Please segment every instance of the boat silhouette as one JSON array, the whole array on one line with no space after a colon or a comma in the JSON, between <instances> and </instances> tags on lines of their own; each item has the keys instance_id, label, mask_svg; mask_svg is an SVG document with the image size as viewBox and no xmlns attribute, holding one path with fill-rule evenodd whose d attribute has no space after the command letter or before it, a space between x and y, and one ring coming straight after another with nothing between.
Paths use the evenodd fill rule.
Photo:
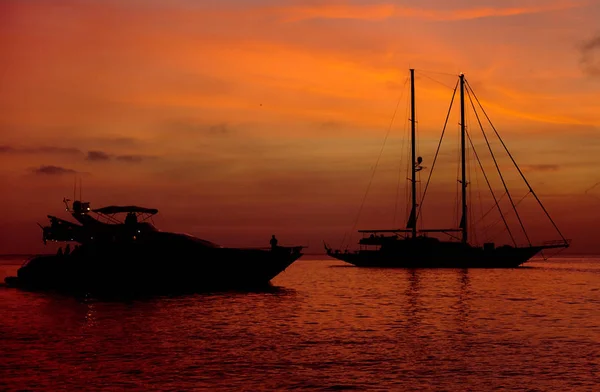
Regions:
<instances>
[{"instance_id":1,"label":"boat silhouette","mask_svg":"<svg viewBox=\"0 0 600 392\"><path fill-rule=\"evenodd\" d=\"M358 230L364 237L359 240L359 249L353 251L339 249L335 250L324 243L327 255L359 267L426 268L512 268L520 266L544 249L567 248L570 243L562 234L550 216L502 140L463 74L459 75L446 120L446 124L458 87L460 98L460 187L460 207L461 217L457 228L435 229L417 228L425 193L429 184L430 174L420 203L417 202L417 174L425 168L422 166L423 158L416 155L415 114L415 84L414 69L410 69L410 92L411 154L410 203L410 214L405 228L392 229ZM468 216L467 175L466 154L468 142L484 175L496 207L512 241L512 245L497 246L492 241L479 246L470 243ZM560 239L539 244L533 244L525 229L514 200L508 188L481 122L482 117L487 119L516 170L560 237ZM470 102L503 185L504 194L508 199L527 241L527 245L518 245L507 223L506 214L499 208L499 198L495 195L465 124L465 95L468 95ZM430 235L446 234L451 238L445 241ZM441 139L432 165L435 165L442 139ZM476 107L483 112L483 116L477 115ZM443 138L446 127L444 124Z\"/></svg>"},{"instance_id":2,"label":"boat silhouette","mask_svg":"<svg viewBox=\"0 0 600 392\"><path fill-rule=\"evenodd\" d=\"M60 248L58 254L37 256L26 261L17 272L17 277L8 277L4 280L10 286L31 289L47 289L93 293L126 293L163 294L196 291L256 288L267 285L274 278L302 256L302 246L279 246L273 235L270 248L246 248L222 247L212 242L186 234L158 230L150 221L159 210L135 206L108 206L92 210L89 202L75 201L69 206L70 199L63 199L67 209L78 224L49 214L50 225L41 226L44 244L49 241L67 243L64 251ZM70 243L75 244L74 249L70 250Z\"/></svg>"}]
</instances>

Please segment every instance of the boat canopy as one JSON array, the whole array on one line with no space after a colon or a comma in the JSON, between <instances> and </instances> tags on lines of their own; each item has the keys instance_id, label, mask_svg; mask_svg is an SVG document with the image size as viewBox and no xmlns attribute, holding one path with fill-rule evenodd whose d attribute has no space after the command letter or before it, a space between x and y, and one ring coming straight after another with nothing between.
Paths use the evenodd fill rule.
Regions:
<instances>
[{"instance_id":1,"label":"boat canopy","mask_svg":"<svg viewBox=\"0 0 600 392\"><path fill-rule=\"evenodd\" d=\"M135 206L108 206L92 210L92 211L97 213L109 215L119 213L144 213L153 215L158 213L158 210Z\"/></svg>"}]
</instances>

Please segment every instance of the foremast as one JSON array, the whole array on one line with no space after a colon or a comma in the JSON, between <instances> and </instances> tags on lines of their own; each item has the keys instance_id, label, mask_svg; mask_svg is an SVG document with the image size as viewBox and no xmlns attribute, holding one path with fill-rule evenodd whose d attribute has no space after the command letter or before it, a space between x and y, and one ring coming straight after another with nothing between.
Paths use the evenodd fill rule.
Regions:
<instances>
[{"instance_id":1,"label":"foremast","mask_svg":"<svg viewBox=\"0 0 600 392\"><path fill-rule=\"evenodd\" d=\"M466 169L466 151L465 147L466 143L465 110L464 91L464 73L459 74L460 80L460 112L461 146L461 187L462 215L460 223L460 227L462 234L461 240L463 244L468 242L467 205L467 194L466 190L467 186Z\"/></svg>"},{"instance_id":2,"label":"foremast","mask_svg":"<svg viewBox=\"0 0 600 392\"><path fill-rule=\"evenodd\" d=\"M417 229L417 222L419 213L417 199L417 173L424 168L421 166L422 158L417 156L416 145L416 115L415 92L415 82L414 69L409 69L410 73L410 112L411 134L410 140L411 144L411 178L407 179L411 182L411 212L405 229L363 230L357 230L361 233L369 233L373 234L380 233L406 233L409 238L417 238L419 232L424 233L446 233L462 231L462 238L463 242L467 243L466 208L466 187L465 150L465 137L466 131L464 127L464 80L461 73L461 123L463 125L461 134L462 138L462 163L463 203L463 216L460 229Z\"/></svg>"},{"instance_id":3,"label":"foremast","mask_svg":"<svg viewBox=\"0 0 600 392\"><path fill-rule=\"evenodd\" d=\"M410 216L407 225L407 229L411 229L412 238L416 238L417 234L417 209L416 186L417 159L416 156L416 126L415 103L415 92L414 73L414 69L410 69L410 81L411 103L411 160L412 164L411 177L411 199L412 203Z\"/></svg>"}]
</instances>

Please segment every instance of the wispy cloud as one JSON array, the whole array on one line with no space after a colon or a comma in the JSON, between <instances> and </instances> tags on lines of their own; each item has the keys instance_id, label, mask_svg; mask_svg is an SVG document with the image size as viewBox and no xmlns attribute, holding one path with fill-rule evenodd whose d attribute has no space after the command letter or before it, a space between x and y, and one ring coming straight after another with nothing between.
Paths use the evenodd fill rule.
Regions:
<instances>
[{"instance_id":1,"label":"wispy cloud","mask_svg":"<svg viewBox=\"0 0 600 392\"><path fill-rule=\"evenodd\" d=\"M600 34L585 42L581 45L580 52L581 53L580 62L583 69L586 74L594 76L600 76Z\"/></svg>"},{"instance_id":2,"label":"wispy cloud","mask_svg":"<svg viewBox=\"0 0 600 392\"><path fill-rule=\"evenodd\" d=\"M114 158L118 161L129 163L139 163L143 161L152 160L158 158L154 156L142 155L118 155Z\"/></svg>"},{"instance_id":3,"label":"wispy cloud","mask_svg":"<svg viewBox=\"0 0 600 392\"><path fill-rule=\"evenodd\" d=\"M102 161L106 161L110 160L110 155L104 152L100 151L88 151L86 160L91 161L95 161L93 162Z\"/></svg>"},{"instance_id":4,"label":"wispy cloud","mask_svg":"<svg viewBox=\"0 0 600 392\"><path fill-rule=\"evenodd\" d=\"M222 123L207 124L192 120L178 119L170 121L160 125L162 132L171 135L175 133L179 137L183 136L184 137L204 135L228 135L235 131L232 126L224 122Z\"/></svg>"},{"instance_id":5,"label":"wispy cloud","mask_svg":"<svg viewBox=\"0 0 600 392\"><path fill-rule=\"evenodd\" d=\"M312 19L349 19L370 20L374 21L392 18L407 18L437 21L457 21L491 17L502 17L564 10L584 6L585 2L573 2L561 1L542 5L515 7L481 7L457 9L442 9L411 7L406 7L388 3L378 4L352 4L345 2L334 3L324 2L318 5L275 8L289 21L298 21Z\"/></svg>"},{"instance_id":6,"label":"wispy cloud","mask_svg":"<svg viewBox=\"0 0 600 392\"><path fill-rule=\"evenodd\" d=\"M209 133L214 134L221 135L228 134L231 132L231 128L226 124L224 123L222 124L217 124L209 127L208 129Z\"/></svg>"},{"instance_id":7,"label":"wispy cloud","mask_svg":"<svg viewBox=\"0 0 600 392\"><path fill-rule=\"evenodd\" d=\"M51 165L42 165L38 167L30 169L33 174L40 175L50 175L54 176L68 174L74 174L78 172L75 170L59 166Z\"/></svg>"},{"instance_id":8,"label":"wispy cloud","mask_svg":"<svg viewBox=\"0 0 600 392\"><path fill-rule=\"evenodd\" d=\"M81 150L71 147L50 146L32 147L17 147L6 145L0 145L0 153L27 154L60 154L71 155L82 154Z\"/></svg>"},{"instance_id":9,"label":"wispy cloud","mask_svg":"<svg viewBox=\"0 0 600 392\"><path fill-rule=\"evenodd\" d=\"M16 147L8 145L0 145L0 154L34 154L77 155L81 155L85 156L85 160L92 162L106 162L114 160L127 163L137 163L148 160L156 159L157 157L149 155L133 154L112 154L98 150L91 150L84 154L80 149L71 147L50 146L32 147ZM40 174L47 172L53 172L61 167L49 165L51 166L42 166L36 170L41 170ZM213 133L225 133L228 131L224 125L221 129L218 126L209 130ZM130 140L124 139L120 142L128 144Z\"/></svg>"},{"instance_id":10,"label":"wispy cloud","mask_svg":"<svg viewBox=\"0 0 600 392\"><path fill-rule=\"evenodd\" d=\"M139 163L146 160L156 159L158 157L146 155L128 154L120 155L110 154L102 151L96 150L92 151L88 151L87 158L85 158L89 161L96 162L105 162L114 160L127 163Z\"/></svg>"}]
</instances>

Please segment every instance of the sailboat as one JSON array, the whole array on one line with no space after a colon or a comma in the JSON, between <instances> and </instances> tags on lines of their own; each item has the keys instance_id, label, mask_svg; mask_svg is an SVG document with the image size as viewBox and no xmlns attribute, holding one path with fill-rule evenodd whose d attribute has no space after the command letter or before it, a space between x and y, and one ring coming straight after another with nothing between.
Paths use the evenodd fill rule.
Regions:
<instances>
[{"instance_id":1,"label":"sailboat","mask_svg":"<svg viewBox=\"0 0 600 392\"><path fill-rule=\"evenodd\" d=\"M505 215L499 207L499 198L495 196L486 175L486 181L502 220L506 226L513 244L497 246L494 242L486 242L481 246L470 243L470 234L467 191L468 184L466 158L467 142L474 151L474 146L465 124L465 95L467 94L474 110L473 96L482 111L482 106L462 73L460 75L452 97L453 103L457 87L460 88L460 177L460 206L461 218L457 228L439 229L419 229L417 224L420 216L420 205L417 201L417 173L423 169L422 158L416 156L415 76L414 69L410 69L410 85L411 161L408 165L412 167L410 180L411 207L406 228L393 229L357 230L364 236L359 241L359 250L335 250L324 244L327 255L359 267L426 268L514 268L520 266L542 251L548 249L569 247L570 241L564 237L534 191L492 124L494 132L529 191L533 196L561 238L535 245L530 241L511 195L492 151L487 136L485 140L505 190L503 196L507 196L527 240L527 245L518 245L508 227ZM445 241L430 235L446 234L451 238ZM484 175L483 167L476 152L475 156ZM476 117L483 132L479 115ZM483 111L487 119L491 125L488 115ZM448 116L452 107L451 103Z\"/></svg>"}]
</instances>

